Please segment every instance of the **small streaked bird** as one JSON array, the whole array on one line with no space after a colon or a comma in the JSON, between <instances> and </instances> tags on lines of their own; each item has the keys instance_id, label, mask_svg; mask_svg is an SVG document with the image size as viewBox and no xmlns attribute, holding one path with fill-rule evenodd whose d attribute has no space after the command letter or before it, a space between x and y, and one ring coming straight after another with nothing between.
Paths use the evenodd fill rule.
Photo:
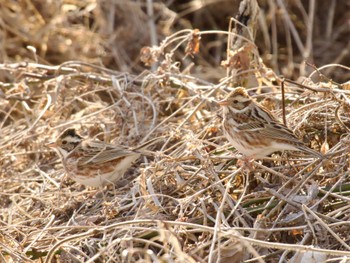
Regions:
<instances>
[{"instance_id":1,"label":"small streaked bird","mask_svg":"<svg viewBox=\"0 0 350 263\"><path fill-rule=\"evenodd\" d=\"M144 149L160 141L161 138L157 138L149 141L135 148L129 148L117 145L106 143L102 141L88 139L84 139L79 135L77 133L75 129L70 128L66 130L58 137L54 143L50 143L48 146L54 148L60 157L67 175L75 181L86 186L99 187L116 182L122 177L126 170L130 168L133 162L139 158L141 154L149 155L149 152Z\"/></svg>"},{"instance_id":2,"label":"small streaked bird","mask_svg":"<svg viewBox=\"0 0 350 263\"><path fill-rule=\"evenodd\" d=\"M274 152L286 150L299 151L305 152L315 157L322 158L322 154L304 145L287 126L282 123L266 109L249 96L244 88L238 87L229 94L226 99L218 102L223 109L223 120L222 125L225 136L232 145L237 150L249 159L258 159L269 155Z\"/></svg>"}]
</instances>

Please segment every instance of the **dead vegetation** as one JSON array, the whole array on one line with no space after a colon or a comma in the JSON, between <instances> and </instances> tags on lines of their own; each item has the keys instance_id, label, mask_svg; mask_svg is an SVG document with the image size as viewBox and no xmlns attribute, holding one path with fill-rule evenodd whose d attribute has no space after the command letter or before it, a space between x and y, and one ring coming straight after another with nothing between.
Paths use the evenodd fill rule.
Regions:
<instances>
[{"instance_id":1,"label":"dead vegetation","mask_svg":"<svg viewBox=\"0 0 350 263\"><path fill-rule=\"evenodd\" d=\"M223 15L232 16L238 12L239 1L223 1L216 5L208 3L198 9L198 1L166 7L164 3L148 1L119 3L108 1L45 2L41 1L1 1L0 8L2 42L0 72L0 257L3 262L276 262L304 262L311 254L316 262L350 260L349 154L350 102L348 32L343 24L350 15L345 1L332 1L331 7L315 6L315 1L302 1L297 4L276 0L261 3L261 19L254 18L254 12L249 12L249 18L257 23L237 26L239 17L229 30L216 30L220 23L228 24ZM285 115L287 123L307 145L330 156L326 161L321 162L293 152L275 154L263 161L255 161L253 170L247 171L237 164L238 156L221 133L221 112L215 101L223 97L235 85L244 85L255 98L281 118ZM64 129L74 126L85 136L120 144L134 146L157 136L166 136L166 140L153 148L154 158L142 157L125 175L122 181L101 191L84 187L64 178L64 171L57 155L46 146ZM190 18L200 30L191 30ZM152 6L154 20L147 18ZM306 26L308 21L314 21L312 28ZM283 85L285 90L283 100L281 89ZM318 14L323 10L325 19Z\"/></svg>"}]
</instances>

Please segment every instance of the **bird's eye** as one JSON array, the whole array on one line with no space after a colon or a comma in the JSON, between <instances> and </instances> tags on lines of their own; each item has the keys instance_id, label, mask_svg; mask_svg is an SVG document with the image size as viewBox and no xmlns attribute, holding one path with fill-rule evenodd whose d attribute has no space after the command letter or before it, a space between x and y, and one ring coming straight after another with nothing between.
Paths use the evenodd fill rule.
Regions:
<instances>
[{"instance_id":1,"label":"bird's eye","mask_svg":"<svg viewBox=\"0 0 350 263\"><path fill-rule=\"evenodd\" d=\"M62 142L63 145L67 144L67 142L68 141L64 140Z\"/></svg>"},{"instance_id":2,"label":"bird's eye","mask_svg":"<svg viewBox=\"0 0 350 263\"><path fill-rule=\"evenodd\" d=\"M236 104L238 103L238 100L233 100L233 103Z\"/></svg>"}]
</instances>

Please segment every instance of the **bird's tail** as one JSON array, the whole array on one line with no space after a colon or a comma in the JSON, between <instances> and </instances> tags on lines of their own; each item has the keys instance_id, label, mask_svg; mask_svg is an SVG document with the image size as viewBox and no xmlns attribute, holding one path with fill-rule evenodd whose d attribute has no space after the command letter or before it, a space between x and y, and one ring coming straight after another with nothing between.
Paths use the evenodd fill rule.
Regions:
<instances>
[{"instance_id":1,"label":"bird's tail","mask_svg":"<svg viewBox=\"0 0 350 263\"><path fill-rule=\"evenodd\" d=\"M302 144L295 146L301 151L302 151L306 152L315 157L322 159L326 156L325 155L306 146Z\"/></svg>"},{"instance_id":2,"label":"bird's tail","mask_svg":"<svg viewBox=\"0 0 350 263\"><path fill-rule=\"evenodd\" d=\"M147 150L147 148L161 141L164 141L165 137L163 136L161 137L157 137L150 140L140 145L133 148L132 149L133 151L146 155L151 155L152 152Z\"/></svg>"}]
</instances>

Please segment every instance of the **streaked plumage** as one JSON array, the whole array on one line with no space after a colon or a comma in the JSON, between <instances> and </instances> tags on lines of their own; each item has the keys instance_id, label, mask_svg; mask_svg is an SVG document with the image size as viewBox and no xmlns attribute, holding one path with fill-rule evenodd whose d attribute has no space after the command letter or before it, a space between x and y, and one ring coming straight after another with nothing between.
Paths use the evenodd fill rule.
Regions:
<instances>
[{"instance_id":1,"label":"streaked plumage","mask_svg":"<svg viewBox=\"0 0 350 263\"><path fill-rule=\"evenodd\" d=\"M67 129L57 138L56 142L49 145L50 147L54 147L61 157L67 175L77 182L87 186L99 187L111 183L115 182L122 177L126 170L130 168L133 162L140 157L140 155L145 153L145 149L151 145L159 141L159 138L154 139L134 148L129 148L117 145L105 143L101 141L86 139L85 141L81 136L76 133L75 129Z\"/></svg>"},{"instance_id":2,"label":"streaked plumage","mask_svg":"<svg viewBox=\"0 0 350 263\"><path fill-rule=\"evenodd\" d=\"M322 154L307 147L298 139L290 129L279 121L266 109L249 96L244 88L238 87L228 95L226 99L219 102L223 109L223 130L226 137L233 146L241 153L248 157L255 158L262 158L274 152L279 151L287 150L304 151L316 157L322 158Z\"/></svg>"}]
</instances>

